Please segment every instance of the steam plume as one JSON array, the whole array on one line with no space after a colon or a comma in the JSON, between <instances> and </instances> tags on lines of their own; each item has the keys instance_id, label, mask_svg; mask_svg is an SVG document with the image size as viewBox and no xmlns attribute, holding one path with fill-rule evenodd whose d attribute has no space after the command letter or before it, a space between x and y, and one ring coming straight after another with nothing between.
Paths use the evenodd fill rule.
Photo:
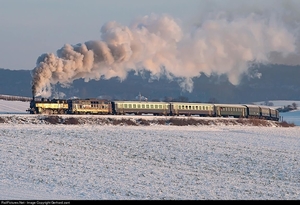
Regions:
<instances>
[{"instance_id":1,"label":"steam plume","mask_svg":"<svg viewBox=\"0 0 300 205\"><path fill-rule=\"evenodd\" d=\"M230 82L235 85L239 84L241 74L246 73L251 63L288 63L287 59L294 64L299 64L298 52L299 40L296 34L295 19L289 17L288 22L281 13L269 14L266 18L265 14L252 12L247 15L228 15L218 12L212 12L189 31L185 32L180 25L179 21L167 15L159 15L153 14L137 19L129 26L124 26L114 22L109 22L102 26L100 41L89 41L75 45L66 44L57 51L57 55L50 53L42 54L37 60L36 66L32 72L32 90L33 96L51 97L51 86L58 83L67 86L77 79L83 78L86 82L92 79L98 80L117 77L121 80L126 79L128 72L133 70L137 72L150 71L151 77L157 79L162 76L172 79L180 79L179 84L183 90L193 91L193 77L200 76L202 72L207 75L218 74L226 74Z\"/></svg>"}]
</instances>

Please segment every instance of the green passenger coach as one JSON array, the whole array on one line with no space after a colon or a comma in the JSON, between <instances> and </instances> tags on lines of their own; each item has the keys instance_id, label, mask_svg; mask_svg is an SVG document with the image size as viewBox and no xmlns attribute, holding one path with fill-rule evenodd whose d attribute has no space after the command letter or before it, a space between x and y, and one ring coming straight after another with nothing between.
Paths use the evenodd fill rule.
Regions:
<instances>
[{"instance_id":1,"label":"green passenger coach","mask_svg":"<svg viewBox=\"0 0 300 205\"><path fill-rule=\"evenodd\" d=\"M145 114L162 115L168 115L169 113L170 108L169 103L165 102L157 102L139 101L113 101L112 104L112 109L114 112L113 114L117 115L132 114L138 115Z\"/></svg>"},{"instance_id":2,"label":"green passenger coach","mask_svg":"<svg viewBox=\"0 0 300 205\"><path fill-rule=\"evenodd\" d=\"M213 104L201 103L196 103L178 102L172 102L170 103L171 109L171 115L175 116L182 115L189 116L193 115L206 116L213 116L214 114L214 106Z\"/></svg>"},{"instance_id":3,"label":"green passenger coach","mask_svg":"<svg viewBox=\"0 0 300 205\"><path fill-rule=\"evenodd\" d=\"M246 106L237 104L214 104L215 112L216 117L230 117L239 118L243 118L247 117L247 110Z\"/></svg>"}]
</instances>

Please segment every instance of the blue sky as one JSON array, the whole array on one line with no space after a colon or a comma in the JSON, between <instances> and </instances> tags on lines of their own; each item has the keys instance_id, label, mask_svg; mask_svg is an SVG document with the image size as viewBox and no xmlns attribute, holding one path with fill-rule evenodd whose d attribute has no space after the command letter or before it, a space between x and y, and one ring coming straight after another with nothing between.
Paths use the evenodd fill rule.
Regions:
<instances>
[{"instance_id":1,"label":"blue sky","mask_svg":"<svg viewBox=\"0 0 300 205\"><path fill-rule=\"evenodd\" d=\"M29 70L35 67L37 58L43 53L53 52L54 53L66 43L75 44L84 42L90 40L100 40L100 36L99 32L102 25L109 21L117 21L124 25L128 25L134 17L147 15L154 13L160 14L165 13L169 14L176 18L184 19L191 22L197 16L197 12L201 9L201 5L204 1L194 0L122 0L109 0L105 1L101 0L8 0L0 0L1 5L0 10L0 68L16 70L24 69Z\"/></svg>"},{"instance_id":2,"label":"blue sky","mask_svg":"<svg viewBox=\"0 0 300 205\"><path fill-rule=\"evenodd\" d=\"M78 43L83 43L90 40L100 40L100 29L107 22L116 21L127 27L135 18L153 14L168 14L178 21L181 28L188 28L198 25L203 25L204 19L209 18L209 12L213 11L226 12L227 18L231 21L235 20L236 15L244 15L246 20L253 11L259 15L270 12L270 14L266 19L271 22L274 16L281 14L275 18L282 18L284 23L277 24L275 29L280 28L284 33L287 25L291 26L288 35L283 34L281 35L291 37L295 29L295 26L299 26L300 1L296 0L254 0L250 1L242 0L106 0L108 1L99 0L0 0L0 68L15 70L25 69L30 70L35 68L38 57L45 53L55 53L66 44L74 45ZM266 56L270 49L278 50L281 52L289 52L296 49L290 48L275 47L269 48L267 44L266 46L260 50L266 53L254 57L264 60L261 56ZM218 73L228 73L232 71L225 70ZM270 29L267 34L273 29L272 25L268 25ZM235 64L245 60L241 59L234 62ZM296 42L294 38L289 38L291 42ZM288 60L280 58L280 63ZM256 49L252 49L251 52L258 53ZM260 41L255 41L250 45L254 45ZM278 13L274 15L271 12ZM209 61L209 67L212 67ZM248 27L245 23L243 26ZM202 29L202 33L206 31ZM223 46L219 46L217 50Z\"/></svg>"}]
</instances>

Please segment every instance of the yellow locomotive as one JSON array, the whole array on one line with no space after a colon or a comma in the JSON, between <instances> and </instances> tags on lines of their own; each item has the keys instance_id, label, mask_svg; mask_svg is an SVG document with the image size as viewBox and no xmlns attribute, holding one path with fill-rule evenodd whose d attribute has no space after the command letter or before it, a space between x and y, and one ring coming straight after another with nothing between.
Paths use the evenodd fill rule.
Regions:
<instances>
[{"instance_id":1,"label":"yellow locomotive","mask_svg":"<svg viewBox=\"0 0 300 205\"><path fill-rule=\"evenodd\" d=\"M48 99L43 99L43 98L40 100L35 100L33 99L30 103L30 109L28 110L30 114L66 114L68 109L68 105L67 100L55 99L50 100Z\"/></svg>"}]
</instances>

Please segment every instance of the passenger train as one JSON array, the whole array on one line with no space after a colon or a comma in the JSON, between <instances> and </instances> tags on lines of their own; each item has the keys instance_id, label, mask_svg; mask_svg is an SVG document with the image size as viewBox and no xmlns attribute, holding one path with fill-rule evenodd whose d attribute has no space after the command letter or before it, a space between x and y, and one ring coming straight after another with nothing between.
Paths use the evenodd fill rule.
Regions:
<instances>
[{"instance_id":1,"label":"passenger train","mask_svg":"<svg viewBox=\"0 0 300 205\"><path fill-rule=\"evenodd\" d=\"M51 100L47 99L43 99L37 100L33 99L30 103L30 107L27 111L31 114L69 114L84 115L88 114L109 115L119 115L134 114L136 115L149 114L157 116L178 116L182 115L187 116L216 117L250 118L264 119L267 120L280 121L279 111L274 108L260 105L240 104L191 103L189 102L162 102L140 101L111 101L100 99L73 99L63 100L55 99Z\"/></svg>"}]
</instances>

